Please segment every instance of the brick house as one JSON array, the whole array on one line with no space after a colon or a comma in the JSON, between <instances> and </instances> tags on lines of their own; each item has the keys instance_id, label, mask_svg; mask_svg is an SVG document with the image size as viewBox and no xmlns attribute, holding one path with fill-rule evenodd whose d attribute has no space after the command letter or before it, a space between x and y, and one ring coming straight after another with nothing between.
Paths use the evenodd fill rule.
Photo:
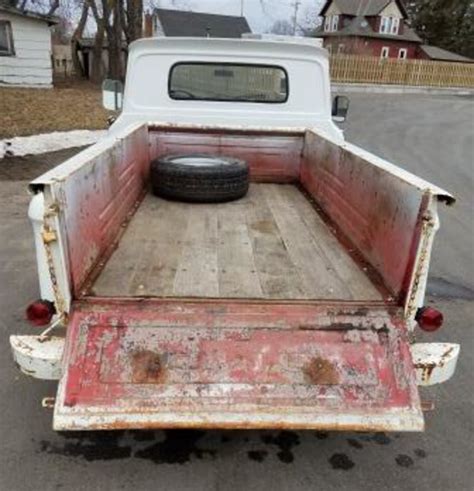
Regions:
<instances>
[{"instance_id":1,"label":"brick house","mask_svg":"<svg viewBox=\"0 0 474 491\"><path fill-rule=\"evenodd\" d=\"M420 57L420 46L422 42L418 36L407 24L408 14L401 0L327 0L320 13L323 18L323 23L315 35L324 39L324 46L332 53L338 53L364 55L385 58L411 59Z\"/></svg>"}]
</instances>

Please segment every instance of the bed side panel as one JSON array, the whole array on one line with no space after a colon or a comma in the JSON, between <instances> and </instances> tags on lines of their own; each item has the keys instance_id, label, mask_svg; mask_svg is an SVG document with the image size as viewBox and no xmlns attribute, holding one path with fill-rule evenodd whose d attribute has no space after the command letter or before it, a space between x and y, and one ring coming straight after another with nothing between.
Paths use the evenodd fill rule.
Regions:
<instances>
[{"instance_id":1,"label":"bed side panel","mask_svg":"<svg viewBox=\"0 0 474 491\"><path fill-rule=\"evenodd\" d=\"M405 297L407 290L415 256L418 249L423 212L426 205L425 191L351 151L351 145L339 145L312 132L308 132L301 174L302 183L322 208L358 249L369 263L376 269L396 298Z\"/></svg>"},{"instance_id":2,"label":"bed side panel","mask_svg":"<svg viewBox=\"0 0 474 491\"><path fill-rule=\"evenodd\" d=\"M70 275L73 292L77 294L82 284L94 266L100 259L118 233L122 224L141 195L146 184L149 165L148 136L146 127L142 127L123 138L114 140L102 151L72 172L56 184L60 188L62 229L65 233L68 251Z\"/></svg>"}]
</instances>

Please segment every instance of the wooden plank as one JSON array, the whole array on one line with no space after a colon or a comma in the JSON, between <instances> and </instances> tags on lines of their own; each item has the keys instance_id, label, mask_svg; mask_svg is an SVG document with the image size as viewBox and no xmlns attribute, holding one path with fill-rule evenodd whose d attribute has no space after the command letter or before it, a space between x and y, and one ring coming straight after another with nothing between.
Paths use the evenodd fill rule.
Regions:
<instances>
[{"instance_id":1,"label":"wooden plank","mask_svg":"<svg viewBox=\"0 0 474 491\"><path fill-rule=\"evenodd\" d=\"M188 216L185 205L165 201L149 194L145 199L133 219L110 260L94 286L94 293L106 296L118 296L122 295L139 296L173 296L173 286L181 248L182 238L186 229Z\"/></svg>"},{"instance_id":2,"label":"wooden plank","mask_svg":"<svg viewBox=\"0 0 474 491\"><path fill-rule=\"evenodd\" d=\"M218 219L218 243L217 248L219 296L227 298L261 298L263 294L254 258L252 245L246 220L246 211L250 205L246 202L241 204L220 206L217 211Z\"/></svg>"},{"instance_id":3,"label":"wooden plank","mask_svg":"<svg viewBox=\"0 0 474 491\"><path fill-rule=\"evenodd\" d=\"M337 239L321 218L315 211L311 204L302 193L294 193L293 199L293 203L312 236L315 244L319 244L318 253L324 257L339 280L343 282L350 292L350 295L353 300L382 300L383 298L380 293L374 286L367 276L344 249Z\"/></svg>"},{"instance_id":4,"label":"wooden plank","mask_svg":"<svg viewBox=\"0 0 474 491\"><path fill-rule=\"evenodd\" d=\"M189 219L184 238L182 252L174 282L174 292L175 296L192 297L219 297L217 251L217 217L215 205L192 204L188 206Z\"/></svg>"},{"instance_id":5,"label":"wooden plank","mask_svg":"<svg viewBox=\"0 0 474 491\"><path fill-rule=\"evenodd\" d=\"M282 299L303 299L309 297L303 286L302 280L290 258L273 216L263 195L263 191L267 185L251 185L251 189L257 190L252 196L252 205L247 208L246 218L253 251L254 259L257 269L261 287L265 298Z\"/></svg>"},{"instance_id":6,"label":"wooden plank","mask_svg":"<svg viewBox=\"0 0 474 491\"><path fill-rule=\"evenodd\" d=\"M269 185L262 191L269 205L281 234L284 243L292 261L302 279L306 293L311 298L338 299L344 298L352 299L350 292L336 273L332 265L321 251L325 244L320 247L302 219L294 203L296 194L300 192L293 187L274 185Z\"/></svg>"},{"instance_id":7,"label":"wooden plank","mask_svg":"<svg viewBox=\"0 0 474 491\"><path fill-rule=\"evenodd\" d=\"M251 184L248 196L236 202L213 205L190 204L166 201L151 195L146 197L119 243L118 247L94 285L92 293L101 296L210 297L237 298L376 300L381 298L362 270L353 261L298 189L290 185Z\"/></svg>"}]
</instances>

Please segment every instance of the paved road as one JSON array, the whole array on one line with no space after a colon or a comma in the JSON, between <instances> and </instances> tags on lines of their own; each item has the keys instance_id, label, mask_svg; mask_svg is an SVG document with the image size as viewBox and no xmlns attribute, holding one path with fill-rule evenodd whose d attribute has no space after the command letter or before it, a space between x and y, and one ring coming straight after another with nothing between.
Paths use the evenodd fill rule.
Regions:
<instances>
[{"instance_id":1,"label":"paved road","mask_svg":"<svg viewBox=\"0 0 474 491\"><path fill-rule=\"evenodd\" d=\"M428 391L427 396L437 401L438 411L427 415L427 431L423 434L392 434L388 435L300 432L158 432L58 435L51 431L51 413L40 408L41 397L54 394L54 385L30 380L18 374L11 362L7 342L8 333L28 331L22 320L25 303L38 295L33 251L26 211L28 199L24 193L25 181L33 177L41 167L46 168L72 151L67 151L41 158L18 159L0 162L0 323L2 342L0 346L0 490L66 489L70 490L165 489L198 491L238 489L253 490L324 489L369 490L383 488L397 490L472 490L474 486L473 456L474 452L473 407L474 236L473 209L474 101L470 98L367 95L354 95L347 132L349 139L447 188L459 197L458 206L442 211L443 228L438 238L430 283L430 301L445 312L448 327L441 333L430 337L462 342L463 350L458 372L452 382Z\"/></svg>"}]
</instances>

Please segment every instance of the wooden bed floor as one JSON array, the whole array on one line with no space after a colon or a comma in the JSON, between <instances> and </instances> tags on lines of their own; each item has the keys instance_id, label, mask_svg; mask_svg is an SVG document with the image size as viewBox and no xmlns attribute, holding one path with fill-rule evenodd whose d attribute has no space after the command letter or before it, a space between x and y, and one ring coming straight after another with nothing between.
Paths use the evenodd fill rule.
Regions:
<instances>
[{"instance_id":1,"label":"wooden bed floor","mask_svg":"<svg viewBox=\"0 0 474 491\"><path fill-rule=\"evenodd\" d=\"M239 201L221 204L190 204L166 201L149 194L145 198L120 241L118 246L93 286L91 293L98 296L210 297L237 298L292 299L381 300L381 295L364 273L348 254L321 219L307 199L294 185L252 184L248 195Z\"/></svg>"}]
</instances>

